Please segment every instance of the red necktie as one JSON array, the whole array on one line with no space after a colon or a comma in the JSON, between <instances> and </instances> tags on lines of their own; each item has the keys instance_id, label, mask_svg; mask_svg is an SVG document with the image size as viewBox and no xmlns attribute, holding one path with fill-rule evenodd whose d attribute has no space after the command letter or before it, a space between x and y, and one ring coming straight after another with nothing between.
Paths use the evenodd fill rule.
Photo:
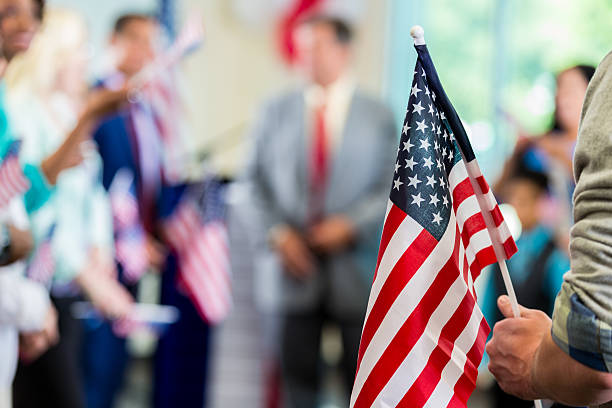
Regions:
<instances>
[{"instance_id":1,"label":"red necktie","mask_svg":"<svg viewBox=\"0 0 612 408\"><path fill-rule=\"evenodd\" d=\"M324 211L325 191L327 186L328 170L328 156L327 135L325 123L325 106L323 105L315 109L314 122L314 133L311 148L311 153L310 196L310 207L311 221L317 221L321 219Z\"/></svg>"}]
</instances>

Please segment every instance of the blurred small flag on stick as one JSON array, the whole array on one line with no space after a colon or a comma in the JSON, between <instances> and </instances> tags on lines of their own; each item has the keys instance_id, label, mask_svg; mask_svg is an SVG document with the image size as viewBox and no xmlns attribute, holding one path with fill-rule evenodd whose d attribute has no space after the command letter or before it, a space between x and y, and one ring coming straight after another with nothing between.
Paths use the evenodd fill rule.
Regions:
<instances>
[{"instance_id":1,"label":"blurred small flag on stick","mask_svg":"<svg viewBox=\"0 0 612 408\"><path fill-rule=\"evenodd\" d=\"M21 147L21 140L15 140L10 144L6 153L0 165L0 209L5 207L10 203L13 198L29 189L30 184L23 172L19 159L19 154Z\"/></svg>"}]
</instances>

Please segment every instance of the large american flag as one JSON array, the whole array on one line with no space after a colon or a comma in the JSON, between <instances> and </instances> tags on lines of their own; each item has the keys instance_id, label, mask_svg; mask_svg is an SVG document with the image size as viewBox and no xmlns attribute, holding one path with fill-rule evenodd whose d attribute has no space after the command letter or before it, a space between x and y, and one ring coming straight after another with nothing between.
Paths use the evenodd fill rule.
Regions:
<instances>
[{"instance_id":1,"label":"large american flag","mask_svg":"<svg viewBox=\"0 0 612 408\"><path fill-rule=\"evenodd\" d=\"M358 358L358 369L351 398L351 407L464 407L475 386L478 366L482 357L489 327L476 303L474 282L484 266L512 256L517 249L491 191L481 173L463 126L443 90L425 44L417 45L418 57L395 167L395 171L381 241L375 278L371 290Z\"/></svg>"},{"instance_id":2,"label":"large american flag","mask_svg":"<svg viewBox=\"0 0 612 408\"><path fill-rule=\"evenodd\" d=\"M180 202L165 224L165 232L166 238L178 255L179 283L186 291L203 318L211 324L218 323L226 317L232 305L228 235L225 219L225 188L218 180L210 179L197 188L193 186L184 192Z\"/></svg>"},{"instance_id":3,"label":"large american flag","mask_svg":"<svg viewBox=\"0 0 612 408\"><path fill-rule=\"evenodd\" d=\"M0 165L0 208L6 207L15 196L24 192L29 189L30 184L23 172L19 159L19 154L21 146L21 140L15 140L10 145Z\"/></svg>"}]
</instances>

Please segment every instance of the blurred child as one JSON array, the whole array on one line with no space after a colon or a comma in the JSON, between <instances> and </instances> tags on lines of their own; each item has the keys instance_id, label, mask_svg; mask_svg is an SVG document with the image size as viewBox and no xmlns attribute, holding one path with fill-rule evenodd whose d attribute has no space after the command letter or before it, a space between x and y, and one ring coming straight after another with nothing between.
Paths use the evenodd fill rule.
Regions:
<instances>
[{"instance_id":1,"label":"blurred child","mask_svg":"<svg viewBox=\"0 0 612 408\"><path fill-rule=\"evenodd\" d=\"M521 157L533 167L547 174L549 181L550 199L547 203L548 207L542 221L554 230L559 247L567 253L569 249L569 229L572 223L572 195L574 187L574 181L572 160L577 137L582 105L586 92L588 84L595 71L595 67L587 65L576 65L560 72L556 79L555 109L551 129L544 134L536 137L519 137L513 156L506 164L494 190L498 191L500 186L504 184L514 171L513 167Z\"/></svg>"}]
</instances>

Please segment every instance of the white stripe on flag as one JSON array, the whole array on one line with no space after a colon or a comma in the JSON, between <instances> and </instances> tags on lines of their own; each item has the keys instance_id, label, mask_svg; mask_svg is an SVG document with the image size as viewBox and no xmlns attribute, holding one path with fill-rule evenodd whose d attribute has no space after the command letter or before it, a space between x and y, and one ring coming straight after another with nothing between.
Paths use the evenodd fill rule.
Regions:
<instances>
[{"instance_id":1,"label":"white stripe on flag","mask_svg":"<svg viewBox=\"0 0 612 408\"><path fill-rule=\"evenodd\" d=\"M414 293L425 293L435 279L436 274L446 263L453 253L456 234L454 215L451 211L449 224L453 227L446 230L440 241L392 304L363 355L355 381L351 399L351 406L353 405L363 386L368 376L387 348L394 336L417 306L422 299ZM388 250L392 247L388 246Z\"/></svg>"},{"instance_id":2,"label":"white stripe on flag","mask_svg":"<svg viewBox=\"0 0 612 408\"><path fill-rule=\"evenodd\" d=\"M480 307L474 307L469 321L465 328L455 342L450 361L447 364L442 372L441 379L428 400L426 407L436 408L445 407L453 396L455 385L464 372L464 367L467 360L466 351L471 349L472 346L477 339L481 323L483 316Z\"/></svg>"},{"instance_id":3,"label":"white stripe on flag","mask_svg":"<svg viewBox=\"0 0 612 408\"><path fill-rule=\"evenodd\" d=\"M437 346L442 329L454 314L467 292L467 286L462 277L458 276L447 292L444 298L429 319L426 327L419 339L412 349L387 383L375 401L372 405L373 407L380 406L379 401L383 401L392 406L396 406L401 400L406 392L419 376L425 367L432 352Z\"/></svg>"},{"instance_id":4,"label":"white stripe on flag","mask_svg":"<svg viewBox=\"0 0 612 408\"><path fill-rule=\"evenodd\" d=\"M366 320L373 305L373 303L377 298L384 283L396 264L423 229L417 221L408 216L406 216L391 238L382 257L377 271L376 278L373 283L371 288L368 307L367 309Z\"/></svg>"}]
</instances>

